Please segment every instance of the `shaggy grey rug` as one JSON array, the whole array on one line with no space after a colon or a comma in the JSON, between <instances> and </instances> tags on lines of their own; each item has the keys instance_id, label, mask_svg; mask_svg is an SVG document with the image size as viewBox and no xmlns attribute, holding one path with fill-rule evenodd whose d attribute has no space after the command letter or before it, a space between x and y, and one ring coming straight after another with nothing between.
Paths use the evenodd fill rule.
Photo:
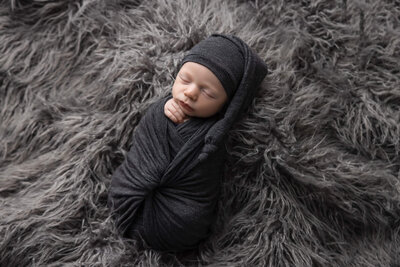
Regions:
<instances>
[{"instance_id":1,"label":"shaggy grey rug","mask_svg":"<svg viewBox=\"0 0 400 267\"><path fill-rule=\"evenodd\" d=\"M50 1L42 0L0 0L0 266L252 266L400 266L400 3L394 0L358 1L305 0L301 1L270 1L98 0ZM250 109L232 129L227 140L229 155L218 206L219 218L211 236L194 251L176 254L166 254L140 248L135 241L122 240L117 234L106 205L107 192L111 175L128 152L133 131L148 106L171 90L178 62L193 45L214 32L238 35L267 62L270 71Z\"/></svg>"}]
</instances>

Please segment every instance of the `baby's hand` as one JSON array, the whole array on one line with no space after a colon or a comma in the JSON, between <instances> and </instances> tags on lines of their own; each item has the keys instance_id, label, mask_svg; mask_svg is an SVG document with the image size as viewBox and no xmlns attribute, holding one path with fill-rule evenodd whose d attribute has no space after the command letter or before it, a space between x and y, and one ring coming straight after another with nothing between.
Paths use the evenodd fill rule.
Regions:
<instances>
[{"instance_id":1,"label":"baby's hand","mask_svg":"<svg viewBox=\"0 0 400 267\"><path fill-rule=\"evenodd\" d=\"M185 121L188 117L182 110L179 105L177 104L173 98L170 98L166 103L164 107L164 112L166 116L176 123L181 123Z\"/></svg>"}]
</instances>

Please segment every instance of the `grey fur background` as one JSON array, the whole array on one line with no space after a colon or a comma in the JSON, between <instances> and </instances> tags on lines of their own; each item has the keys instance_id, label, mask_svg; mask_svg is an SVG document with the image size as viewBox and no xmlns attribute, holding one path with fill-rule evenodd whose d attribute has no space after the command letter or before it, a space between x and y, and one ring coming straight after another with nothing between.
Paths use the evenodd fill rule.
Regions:
<instances>
[{"instance_id":1,"label":"grey fur background","mask_svg":"<svg viewBox=\"0 0 400 267\"><path fill-rule=\"evenodd\" d=\"M49 1L41 0L0 0L0 266L288 266L400 266L400 2L391 0L361 1L336 0L268 1L100 0ZM179 61L192 46L213 32L236 34L248 43L268 64L270 71L250 109L230 132L228 140L229 155L218 208L220 216L210 239L201 244L197 252L177 254L162 254L152 250L141 250L134 241L128 242L118 237L106 206L107 189L113 172L128 152L133 131L147 107L170 91Z\"/></svg>"}]
</instances>

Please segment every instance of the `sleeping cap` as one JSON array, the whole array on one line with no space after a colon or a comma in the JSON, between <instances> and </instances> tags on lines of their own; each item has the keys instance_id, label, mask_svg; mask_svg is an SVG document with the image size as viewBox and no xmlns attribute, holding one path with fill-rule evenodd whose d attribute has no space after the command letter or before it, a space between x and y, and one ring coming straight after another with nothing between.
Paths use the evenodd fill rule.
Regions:
<instances>
[{"instance_id":1,"label":"sleeping cap","mask_svg":"<svg viewBox=\"0 0 400 267\"><path fill-rule=\"evenodd\" d=\"M221 35L214 34L195 45L183 59L180 64L181 68L185 62L194 62L203 65L213 72L223 86L228 96L228 102L232 98L241 81L243 75L245 60L242 52L236 44L229 39Z\"/></svg>"},{"instance_id":2,"label":"sleeping cap","mask_svg":"<svg viewBox=\"0 0 400 267\"><path fill-rule=\"evenodd\" d=\"M181 62L180 67L186 62L191 61L201 64L208 68L217 76L224 88L228 96L228 100L222 110L222 114L217 122L210 128L205 137L205 144L199 156L200 161L204 160L221 146L222 142L232 126L248 108L251 104L259 88L261 83L267 74L268 70L266 63L242 40L238 36L213 33L211 36L195 45L183 59Z\"/></svg>"}]
</instances>

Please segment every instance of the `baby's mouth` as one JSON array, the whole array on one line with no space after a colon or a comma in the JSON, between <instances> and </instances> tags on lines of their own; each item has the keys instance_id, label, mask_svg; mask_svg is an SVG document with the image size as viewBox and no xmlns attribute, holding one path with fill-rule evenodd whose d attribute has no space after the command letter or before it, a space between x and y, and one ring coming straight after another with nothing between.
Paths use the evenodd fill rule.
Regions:
<instances>
[{"instance_id":1,"label":"baby's mouth","mask_svg":"<svg viewBox=\"0 0 400 267\"><path fill-rule=\"evenodd\" d=\"M191 112L194 111L193 108L192 108L183 102L181 101L179 101L179 103L181 106L182 107L186 110Z\"/></svg>"}]
</instances>

